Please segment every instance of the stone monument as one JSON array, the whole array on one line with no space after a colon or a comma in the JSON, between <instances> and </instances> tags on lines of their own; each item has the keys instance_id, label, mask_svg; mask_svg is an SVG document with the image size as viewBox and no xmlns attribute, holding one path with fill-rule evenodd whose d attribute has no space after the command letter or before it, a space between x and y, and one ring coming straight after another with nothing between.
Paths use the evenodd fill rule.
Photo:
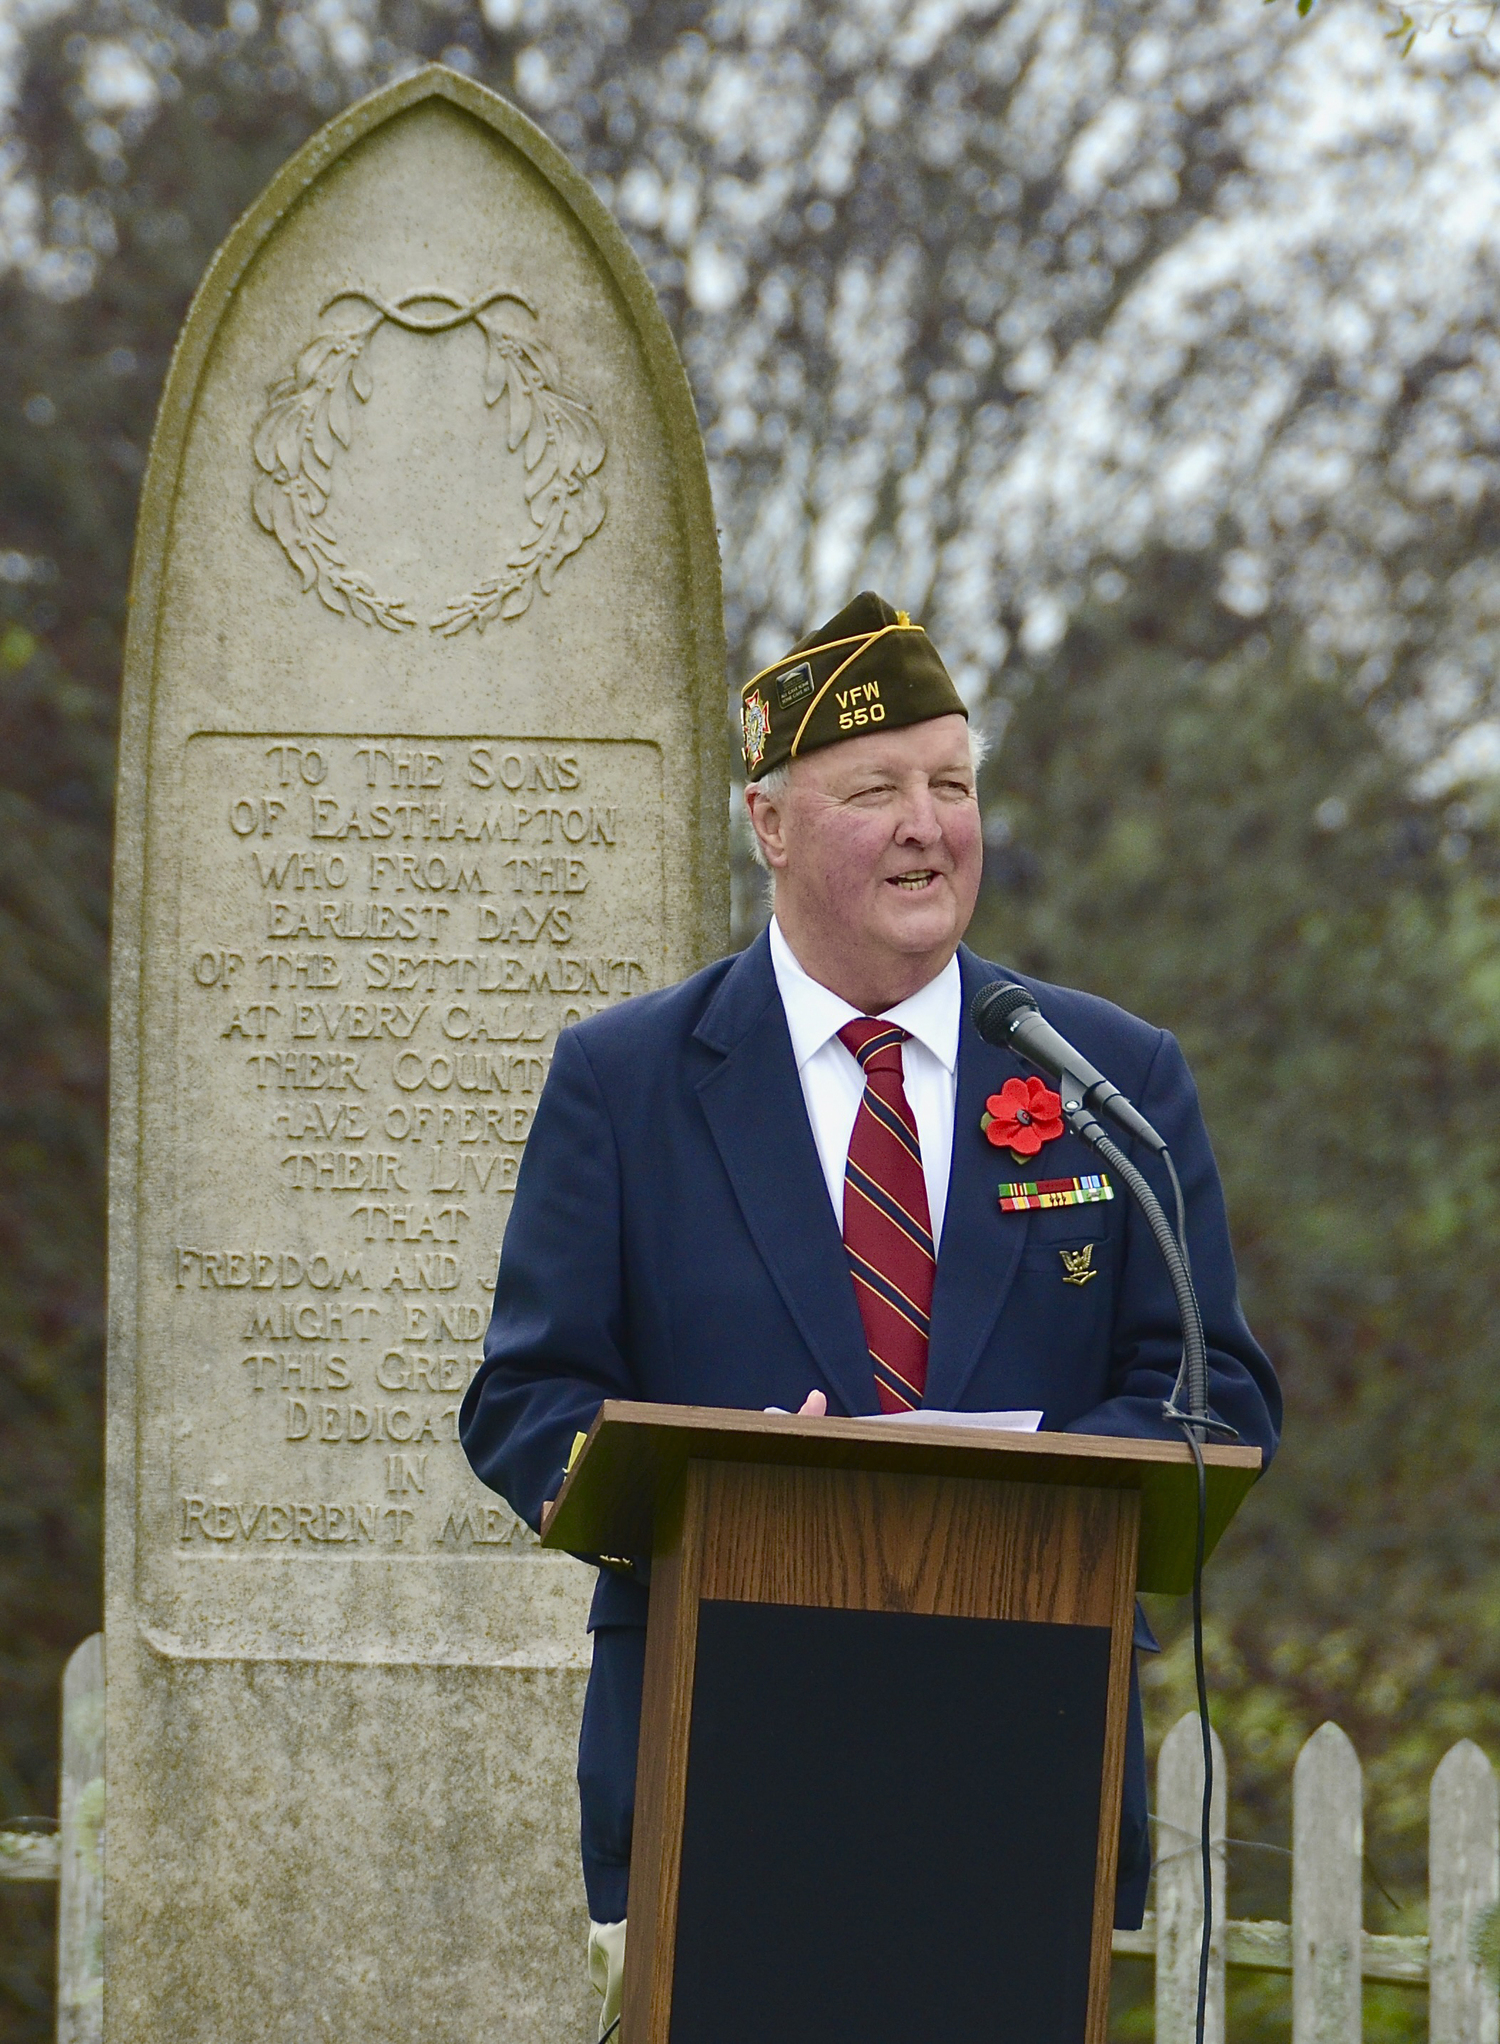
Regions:
<instances>
[{"instance_id":1,"label":"stone monument","mask_svg":"<svg viewBox=\"0 0 1500 2044\"><path fill-rule=\"evenodd\" d=\"M169 377L142 501L125 684L114 931L107 1590L106 2043L553 2044L587 2034L574 1767L591 1571L551 1554L469 1473L455 1434L459 1401L476 1364L519 1157L559 1030L718 956L727 940L725 695L717 551L704 458L685 377L644 274L598 200L553 146L506 102L437 67L358 104L307 144L234 231L200 287Z\"/></svg>"}]
</instances>

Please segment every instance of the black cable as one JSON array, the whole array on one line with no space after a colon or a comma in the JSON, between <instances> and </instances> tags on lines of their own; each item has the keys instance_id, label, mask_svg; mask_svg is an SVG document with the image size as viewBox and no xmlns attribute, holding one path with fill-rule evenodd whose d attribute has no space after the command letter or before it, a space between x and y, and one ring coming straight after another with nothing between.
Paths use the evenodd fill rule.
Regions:
<instances>
[{"instance_id":1,"label":"black cable","mask_svg":"<svg viewBox=\"0 0 1500 2044\"><path fill-rule=\"evenodd\" d=\"M1125 1183L1147 1221L1165 1263L1174 1290L1182 1331L1182 1356L1172 1395L1162 1414L1180 1428L1187 1440L1195 1467L1197 1502L1192 1597L1195 1675L1203 1751L1204 1781L1200 1831L1203 1901L1195 2044L1204 2044L1208 1982L1213 1930L1211 1805L1212 1791L1212 1732L1208 1705L1202 1622L1202 1579L1206 1545L1206 1475L1201 1443L1209 1431L1234 1436L1234 1430L1210 1416L1207 1395L1207 1358L1202 1323L1188 1265L1184 1206L1180 1183L1170 1155L1162 1152L1171 1179L1177 1210L1176 1235L1148 1182L1079 1101L1063 1101L1069 1127L1092 1146ZM1187 1411L1179 1405L1185 1391Z\"/></svg>"},{"instance_id":2,"label":"black cable","mask_svg":"<svg viewBox=\"0 0 1500 2044\"><path fill-rule=\"evenodd\" d=\"M1196 2044L1204 2044L1207 1997L1213 1927L1212 1869L1212 1829L1213 1758L1203 1639L1202 1583L1206 1542L1206 1474L1198 1432L1190 1419L1177 1419L1192 1454L1196 1477L1197 1505L1192 1594L1194 1662L1203 1759L1203 1787L1200 1834L1203 1907L1196 2017Z\"/></svg>"},{"instance_id":3,"label":"black cable","mask_svg":"<svg viewBox=\"0 0 1500 2044\"><path fill-rule=\"evenodd\" d=\"M599 2040L597 2044L608 2044L608 2040L618 2030L621 2016L617 2015Z\"/></svg>"}]
</instances>

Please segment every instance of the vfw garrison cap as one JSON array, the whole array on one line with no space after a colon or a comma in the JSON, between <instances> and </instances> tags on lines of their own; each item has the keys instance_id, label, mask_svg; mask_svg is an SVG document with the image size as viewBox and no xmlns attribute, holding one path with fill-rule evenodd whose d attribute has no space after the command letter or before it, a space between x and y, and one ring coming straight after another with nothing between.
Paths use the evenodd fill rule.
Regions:
<instances>
[{"instance_id":1,"label":"vfw garrison cap","mask_svg":"<svg viewBox=\"0 0 1500 2044\"><path fill-rule=\"evenodd\" d=\"M742 746L747 777L754 782L784 763L820 748L875 731L895 729L951 714L969 714L924 628L868 590L744 685L741 703Z\"/></svg>"}]
</instances>

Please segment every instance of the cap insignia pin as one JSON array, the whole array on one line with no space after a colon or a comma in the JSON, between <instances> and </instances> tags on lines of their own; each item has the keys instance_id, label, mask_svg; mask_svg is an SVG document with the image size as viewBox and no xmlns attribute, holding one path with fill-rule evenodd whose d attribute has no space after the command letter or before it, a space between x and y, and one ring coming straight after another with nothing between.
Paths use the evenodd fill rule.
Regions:
<instances>
[{"instance_id":1,"label":"cap insignia pin","mask_svg":"<svg viewBox=\"0 0 1500 2044\"><path fill-rule=\"evenodd\" d=\"M811 665L804 661L784 672L778 679L777 688L778 701L783 709L788 709L799 703L810 699L815 694L815 683Z\"/></svg>"},{"instance_id":2,"label":"cap insignia pin","mask_svg":"<svg viewBox=\"0 0 1500 2044\"><path fill-rule=\"evenodd\" d=\"M747 770L753 772L760 764L765 752L770 729L769 708L757 689L752 689L742 702L742 725L743 749Z\"/></svg>"}]
</instances>

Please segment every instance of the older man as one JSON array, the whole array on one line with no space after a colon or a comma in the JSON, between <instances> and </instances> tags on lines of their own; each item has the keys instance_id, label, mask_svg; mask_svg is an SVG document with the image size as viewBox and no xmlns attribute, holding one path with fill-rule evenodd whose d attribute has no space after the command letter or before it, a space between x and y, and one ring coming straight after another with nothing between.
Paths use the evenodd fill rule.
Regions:
<instances>
[{"instance_id":1,"label":"older man","mask_svg":"<svg viewBox=\"0 0 1500 2044\"><path fill-rule=\"evenodd\" d=\"M475 1471L534 1526L558 1487L571 1446L606 1397L855 1415L910 1409L1042 1409L1045 1428L1158 1437L1181 1346L1172 1293L1150 1233L1051 1112L1034 1073L963 1025L975 989L1001 972L960 947L981 879L982 843L966 709L924 630L867 593L744 686L741 715L750 820L775 889L768 933L685 983L592 1018L560 1038L520 1173L482 1366L462 1407L461 1436ZM1242 1318L1217 1174L1186 1065L1172 1037L1092 996L1027 981L1046 1016L1141 1107L1170 1144L1184 1184L1192 1261L1204 1315L1213 1410L1271 1455L1281 1408L1273 1372ZM595 1649L578 1760L592 1974L606 1997L601 2031L615 2016L623 1951L648 1591L645 1567L601 1571L590 1620ZM1139 1698L1132 1692L1116 1921L1139 1924L1150 1865ZM1022 1186L1041 1178L1058 1188L1047 1210L1028 1208Z\"/></svg>"}]
</instances>

